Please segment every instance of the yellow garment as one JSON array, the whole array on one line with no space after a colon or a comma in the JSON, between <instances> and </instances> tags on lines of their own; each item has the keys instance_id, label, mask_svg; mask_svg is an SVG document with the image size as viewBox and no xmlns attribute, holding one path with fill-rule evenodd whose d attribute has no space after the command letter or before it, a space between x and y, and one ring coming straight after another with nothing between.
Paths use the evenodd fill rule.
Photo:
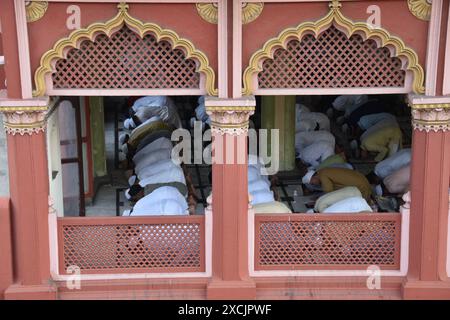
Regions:
<instances>
[{"instance_id":1,"label":"yellow garment","mask_svg":"<svg viewBox=\"0 0 450 320\"><path fill-rule=\"evenodd\" d=\"M354 170L343 168L325 168L318 171L317 173L321 183L322 188L325 193L331 192L345 187L352 186L358 188L365 200L370 201L372 190L369 182L365 176L359 172Z\"/></svg>"},{"instance_id":2,"label":"yellow garment","mask_svg":"<svg viewBox=\"0 0 450 320\"><path fill-rule=\"evenodd\" d=\"M395 153L401 148L402 140L402 133L399 127L397 125L393 126L386 126L379 130L372 133L364 139L361 143L361 148L369 152L378 152L378 154L374 160L378 162L386 158L386 156L390 157Z\"/></svg>"},{"instance_id":3,"label":"yellow garment","mask_svg":"<svg viewBox=\"0 0 450 320\"><path fill-rule=\"evenodd\" d=\"M153 121L155 122L151 122L144 124L140 125L140 126L133 130L128 141L128 145L132 147L132 148L136 148L141 140L152 133L161 130L168 130L173 131L174 128L170 125L162 121Z\"/></svg>"}]
</instances>

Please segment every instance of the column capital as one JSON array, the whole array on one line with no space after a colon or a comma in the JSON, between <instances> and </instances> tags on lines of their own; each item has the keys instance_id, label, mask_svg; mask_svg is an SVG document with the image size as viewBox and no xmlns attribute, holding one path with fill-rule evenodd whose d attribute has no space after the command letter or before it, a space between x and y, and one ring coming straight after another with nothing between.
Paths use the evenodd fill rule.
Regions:
<instances>
[{"instance_id":1,"label":"column capital","mask_svg":"<svg viewBox=\"0 0 450 320\"><path fill-rule=\"evenodd\" d=\"M237 135L248 133L249 121L250 116L254 114L256 103L254 96L249 96L236 99L222 99L214 97L206 97L205 102L206 113L210 116L211 122L211 128L213 133Z\"/></svg>"},{"instance_id":2,"label":"column capital","mask_svg":"<svg viewBox=\"0 0 450 320\"><path fill-rule=\"evenodd\" d=\"M439 132L443 132L450 131L450 101L446 101L442 99L409 99L409 104L411 108L412 118L412 127L416 130L430 132L430 131Z\"/></svg>"},{"instance_id":3,"label":"column capital","mask_svg":"<svg viewBox=\"0 0 450 320\"><path fill-rule=\"evenodd\" d=\"M18 134L23 135L27 134L30 135L45 131L46 121L47 115L55 101L51 101L49 98L41 99L19 100L8 100L0 97L0 111L3 115L3 123L7 134L14 135Z\"/></svg>"}]
</instances>

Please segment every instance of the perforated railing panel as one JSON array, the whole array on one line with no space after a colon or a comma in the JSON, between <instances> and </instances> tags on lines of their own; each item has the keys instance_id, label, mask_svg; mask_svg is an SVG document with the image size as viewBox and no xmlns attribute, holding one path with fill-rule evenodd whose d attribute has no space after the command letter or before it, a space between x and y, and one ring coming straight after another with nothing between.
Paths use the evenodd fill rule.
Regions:
<instances>
[{"instance_id":1,"label":"perforated railing panel","mask_svg":"<svg viewBox=\"0 0 450 320\"><path fill-rule=\"evenodd\" d=\"M60 271L65 272L69 266L79 267L83 274L90 273L139 272L179 272L183 271L198 272L204 270L204 220L194 216L192 222L182 222L171 219L164 222L164 218L144 223L119 222L106 224L102 221L94 225L88 218L84 220L86 224L72 223L62 220L59 226L60 252ZM128 219L122 216L121 219Z\"/></svg>"},{"instance_id":2,"label":"perforated railing panel","mask_svg":"<svg viewBox=\"0 0 450 320\"><path fill-rule=\"evenodd\" d=\"M142 39L134 32L125 26L109 38L103 34L96 37L95 42L86 40L81 43L79 49L73 49L68 52L67 58L58 60L56 64L56 71L53 75L53 88L58 89L137 89L143 88L198 89L200 85L200 75L196 71L196 64L194 60L185 58L184 51L177 49L173 49L170 43L166 41L157 42L156 38L149 33Z\"/></svg>"},{"instance_id":3,"label":"perforated railing panel","mask_svg":"<svg viewBox=\"0 0 450 320\"><path fill-rule=\"evenodd\" d=\"M304 36L301 41L295 39L288 42L287 49L281 48L275 51L273 59L268 59L263 62L263 70L258 75L259 89L281 88L285 89L300 88L340 88L361 87L365 88L376 87L404 87L405 81L405 71L401 70L402 64L400 58L390 57L390 52L388 48L378 48L376 42L370 39L365 41L358 35L353 35L349 38L333 26L320 34L316 40L314 35L309 34Z\"/></svg>"},{"instance_id":4,"label":"perforated railing panel","mask_svg":"<svg viewBox=\"0 0 450 320\"><path fill-rule=\"evenodd\" d=\"M389 269L399 268L400 244L400 222L399 217L394 215L391 219L385 219L378 221L372 218L365 220L351 220L347 217L323 217L318 221L310 217L301 218L295 222L295 217L290 221L279 221L274 217L257 217L255 225L255 270L286 269L361 269L366 266L375 265Z\"/></svg>"}]
</instances>

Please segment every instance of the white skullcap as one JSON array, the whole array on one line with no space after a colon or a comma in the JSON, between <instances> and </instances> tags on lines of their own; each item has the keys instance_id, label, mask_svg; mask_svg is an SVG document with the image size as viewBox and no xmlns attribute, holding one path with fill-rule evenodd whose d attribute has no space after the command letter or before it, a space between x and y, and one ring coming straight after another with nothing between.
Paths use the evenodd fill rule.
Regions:
<instances>
[{"instance_id":1,"label":"white skullcap","mask_svg":"<svg viewBox=\"0 0 450 320\"><path fill-rule=\"evenodd\" d=\"M127 118L124 122L124 126L127 130L131 130L135 128L136 126L132 118Z\"/></svg>"},{"instance_id":2,"label":"white skullcap","mask_svg":"<svg viewBox=\"0 0 450 320\"><path fill-rule=\"evenodd\" d=\"M120 145L123 145L124 144L126 139L128 135L129 134L123 133L119 136L119 141Z\"/></svg>"},{"instance_id":3,"label":"white skullcap","mask_svg":"<svg viewBox=\"0 0 450 320\"><path fill-rule=\"evenodd\" d=\"M136 175L132 175L129 179L128 182L130 186L134 185L136 181L137 178Z\"/></svg>"},{"instance_id":4,"label":"white skullcap","mask_svg":"<svg viewBox=\"0 0 450 320\"><path fill-rule=\"evenodd\" d=\"M302 183L304 184L308 184L310 183L311 179L316 172L315 171L310 169L305 175L302 179Z\"/></svg>"},{"instance_id":5,"label":"white skullcap","mask_svg":"<svg viewBox=\"0 0 450 320\"><path fill-rule=\"evenodd\" d=\"M128 154L128 145L127 144L123 144L121 148L121 149L124 154Z\"/></svg>"}]
</instances>

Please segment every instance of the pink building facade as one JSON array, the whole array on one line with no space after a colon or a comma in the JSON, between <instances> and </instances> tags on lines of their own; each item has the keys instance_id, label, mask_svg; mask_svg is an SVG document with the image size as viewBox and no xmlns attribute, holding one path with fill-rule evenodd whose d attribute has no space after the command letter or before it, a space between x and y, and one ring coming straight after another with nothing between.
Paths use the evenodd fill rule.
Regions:
<instances>
[{"instance_id":1,"label":"pink building facade","mask_svg":"<svg viewBox=\"0 0 450 320\"><path fill-rule=\"evenodd\" d=\"M183 1L134 0L126 1L51 0L45 1L1 0L0 5L1 37L0 56L4 56L4 65L0 65L0 109L7 135L10 197L0 199L0 294L3 299L107 299L111 298L174 299L309 299L313 298L392 299L450 299L450 197L450 0L441 0L343 1L302 0L272 1L209 0ZM49 150L52 146L47 136L51 115L60 97L171 95L206 95L206 110L211 117L213 141L225 151L222 139L234 142L235 158L246 144L249 117L255 112L255 95L327 95L360 94L407 94L411 112L413 132L412 178L410 192L404 195L405 203L398 213L319 215L256 215L249 203L246 164L212 164L212 193L204 216L132 218L64 217L53 203ZM158 68L158 61L165 61L172 67L158 69L158 76L133 77L135 61L143 61L151 71ZM330 74L325 63L313 68L314 62L303 58L312 52L314 59L341 65L353 78ZM164 228L164 237L175 237L180 227L191 231L168 248L155 234ZM368 287L368 266L380 267L381 290ZM327 53L327 46L338 47L349 59L333 60ZM75 264L81 273L79 289L70 288ZM284 235L277 232L281 226L286 227L296 240L287 246ZM373 62L367 57L378 53L376 77L368 69ZM141 57L139 49L143 45L151 47L152 56ZM308 40L323 38L322 47L312 47ZM144 230L151 243L135 242ZM131 56L129 62L118 59L125 49ZM98 67L95 74L85 74L86 65ZM140 258L151 246L152 257ZM381 237L382 241L370 241L366 235ZM287 64L276 60L283 54Z\"/></svg>"}]
</instances>

